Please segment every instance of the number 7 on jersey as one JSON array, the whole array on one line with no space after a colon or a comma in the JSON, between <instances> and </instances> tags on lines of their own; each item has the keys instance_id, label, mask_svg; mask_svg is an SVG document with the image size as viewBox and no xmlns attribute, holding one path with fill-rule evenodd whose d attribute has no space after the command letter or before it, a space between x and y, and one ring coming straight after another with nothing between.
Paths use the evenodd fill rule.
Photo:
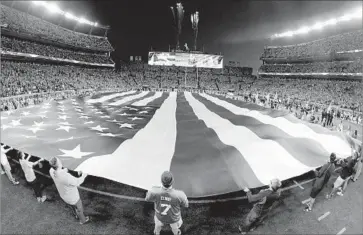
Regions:
<instances>
[{"instance_id":1,"label":"number 7 on jersey","mask_svg":"<svg viewBox=\"0 0 363 235\"><path fill-rule=\"evenodd\" d=\"M160 213L163 215L167 215L168 210L171 208L171 205L167 204L161 204L159 205L163 208L164 207L166 208Z\"/></svg>"}]
</instances>

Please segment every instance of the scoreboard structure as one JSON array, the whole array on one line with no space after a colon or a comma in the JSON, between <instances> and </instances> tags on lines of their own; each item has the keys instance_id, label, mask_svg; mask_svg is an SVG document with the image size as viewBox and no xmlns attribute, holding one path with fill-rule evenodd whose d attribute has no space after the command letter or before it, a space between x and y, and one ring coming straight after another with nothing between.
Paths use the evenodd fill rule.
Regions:
<instances>
[{"instance_id":1,"label":"scoreboard structure","mask_svg":"<svg viewBox=\"0 0 363 235\"><path fill-rule=\"evenodd\" d=\"M188 67L206 68L223 69L223 55L217 55L188 52L149 52L148 60L148 64L150 65L167 66Z\"/></svg>"}]
</instances>

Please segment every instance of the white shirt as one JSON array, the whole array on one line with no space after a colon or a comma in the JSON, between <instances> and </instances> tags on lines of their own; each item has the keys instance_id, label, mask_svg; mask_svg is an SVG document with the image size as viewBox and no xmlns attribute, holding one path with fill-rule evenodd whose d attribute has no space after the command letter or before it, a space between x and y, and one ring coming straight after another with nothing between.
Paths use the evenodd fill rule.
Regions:
<instances>
[{"instance_id":1,"label":"white shirt","mask_svg":"<svg viewBox=\"0 0 363 235\"><path fill-rule=\"evenodd\" d=\"M9 165L9 164L6 154L7 151L5 150L3 146L1 146L1 164L4 165Z\"/></svg>"},{"instance_id":2,"label":"white shirt","mask_svg":"<svg viewBox=\"0 0 363 235\"><path fill-rule=\"evenodd\" d=\"M79 186L84 182L86 175L87 174L83 174L80 178L75 177L68 173L68 171L66 168L55 170L52 167L49 172L55 184L60 196L67 204L71 205L75 205L78 201L80 198L79 192L77 186Z\"/></svg>"},{"instance_id":3,"label":"white shirt","mask_svg":"<svg viewBox=\"0 0 363 235\"><path fill-rule=\"evenodd\" d=\"M34 163L27 160L20 159L20 161L19 161L24 173L25 177L28 183L29 182L33 182L36 178L35 174L33 169Z\"/></svg>"}]
</instances>

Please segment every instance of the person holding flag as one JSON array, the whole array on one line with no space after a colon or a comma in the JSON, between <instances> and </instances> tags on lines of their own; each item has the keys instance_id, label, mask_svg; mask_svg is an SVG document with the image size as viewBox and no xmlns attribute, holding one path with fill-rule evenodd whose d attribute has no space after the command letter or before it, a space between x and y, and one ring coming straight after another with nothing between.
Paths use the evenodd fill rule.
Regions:
<instances>
[{"instance_id":1,"label":"person holding flag","mask_svg":"<svg viewBox=\"0 0 363 235\"><path fill-rule=\"evenodd\" d=\"M11 171L11 167L7 158L6 153L13 149L11 147L5 150L5 146L2 142L1 145L1 164L3 167L6 174L8 178L14 185L18 185L19 183L18 181L13 178Z\"/></svg>"},{"instance_id":2,"label":"person holding flag","mask_svg":"<svg viewBox=\"0 0 363 235\"><path fill-rule=\"evenodd\" d=\"M145 200L154 203L155 214L154 219L155 224L154 233L156 235L160 235L161 230L164 225L169 225L174 235L181 235L180 227L181 227L183 223L181 215L181 207L188 208L189 204L187 197L183 191L177 190L172 188L173 181L173 176L171 172L165 171L161 177L162 187L156 186L152 187L152 189L148 191Z\"/></svg>"}]
</instances>

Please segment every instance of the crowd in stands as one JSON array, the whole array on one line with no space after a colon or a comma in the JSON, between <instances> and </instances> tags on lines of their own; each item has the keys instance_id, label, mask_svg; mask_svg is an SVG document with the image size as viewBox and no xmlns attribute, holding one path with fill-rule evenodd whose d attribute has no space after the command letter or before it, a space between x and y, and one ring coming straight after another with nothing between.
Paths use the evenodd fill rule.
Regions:
<instances>
[{"instance_id":1,"label":"crowd in stands","mask_svg":"<svg viewBox=\"0 0 363 235\"><path fill-rule=\"evenodd\" d=\"M0 7L1 11L0 14L1 16L0 20L3 27L5 24L7 28L15 32L29 34L37 37L49 39L57 42L75 46L80 47L100 50L107 51L111 51L112 47L106 38L79 33L58 26L26 13L1 4Z\"/></svg>"},{"instance_id":2,"label":"crowd in stands","mask_svg":"<svg viewBox=\"0 0 363 235\"><path fill-rule=\"evenodd\" d=\"M261 72L282 73L362 73L363 69L363 59L358 59L355 61L345 61L323 62L318 62L302 64L266 64L261 66L260 69Z\"/></svg>"},{"instance_id":3,"label":"crowd in stands","mask_svg":"<svg viewBox=\"0 0 363 235\"><path fill-rule=\"evenodd\" d=\"M99 53L81 52L62 48L49 45L46 45L35 42L13 38L8 37L1 35L1 46L2 50L13 52L18 52L45 56L65 59L81 61L85 62L105 64L113 64L113 63L108 56L107 53Z\"/></svg>"},{"instance_id":4,"label":"crowd in stands","mask_svg":"<svg viewBox=\"0 0 363 235\"><path fill-rule=\"evenodd\" d=\"M358 49L363 49L363 30L357 30L359 31L350 32L333 36L318 40L306 43L294 45L285 46L281 47L265 47L262 57L265 58L291 58L312 57L324 55L329 54L333 52L339 52L350 51Z\"/></svg>"}]
</instances>

